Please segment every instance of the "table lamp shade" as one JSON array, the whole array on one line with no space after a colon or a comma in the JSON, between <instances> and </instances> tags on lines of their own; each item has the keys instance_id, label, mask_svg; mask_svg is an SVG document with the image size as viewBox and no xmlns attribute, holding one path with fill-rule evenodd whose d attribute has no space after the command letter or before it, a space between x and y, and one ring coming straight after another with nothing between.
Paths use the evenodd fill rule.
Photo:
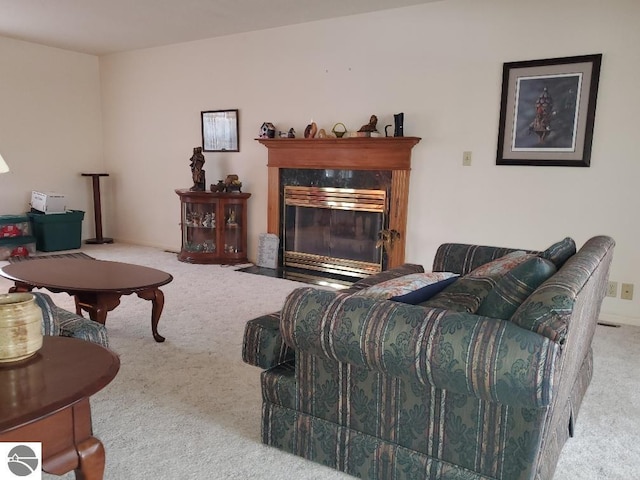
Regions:
<instances>
[{"instance_id":1,"label":"table lamp shade","mask_svg":"<svg viewBox=\"0 0 640 480\"><path fill-rule=\"evenodd\" d=\"M4 160L1 154L0 155L0 174L9 172L9 168L5 161Z\"/></svg>"}]
</instances>

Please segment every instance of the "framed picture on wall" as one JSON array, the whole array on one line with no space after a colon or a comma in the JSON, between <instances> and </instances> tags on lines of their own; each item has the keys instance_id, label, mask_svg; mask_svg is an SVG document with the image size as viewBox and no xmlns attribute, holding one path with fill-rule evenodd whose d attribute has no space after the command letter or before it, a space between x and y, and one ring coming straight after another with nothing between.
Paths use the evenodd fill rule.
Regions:
<instances>
[{"instance_id":1,"label":"framed picture on wall","mask_svg":"<svg viewBox=\"0 0 640 480\"><path fill-rule=\"evenodd\" d=\"M589 167L590 161L598 86L602 54L505 63L503 67L502 91L496 165L572 166Z\"/></svg>"},{"instance_id":2,"label":"framed picture on wall","mask_svg":"<svg viewBox=\"0 0 640 480\"><path fill-rule=\"evenodd\" d=\"M238 132L239 128L238 113L238 109L227 110L201 111L202 139L203 151L208 152L239 152L239 145Z\"/></svg>"}]
</instances>

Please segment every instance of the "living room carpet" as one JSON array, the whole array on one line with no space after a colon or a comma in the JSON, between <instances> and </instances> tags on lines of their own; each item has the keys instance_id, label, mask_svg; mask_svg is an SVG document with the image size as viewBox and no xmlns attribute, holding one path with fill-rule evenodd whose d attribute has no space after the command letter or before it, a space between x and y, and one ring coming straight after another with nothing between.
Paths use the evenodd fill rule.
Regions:
<instances>
[{"instance_id":1,"label":"living room carpet","mask_svg":"<svg viewBox=\"0 0 640 480\"><path fill-rule=\"evenodd\" d=\"M94 258L82 252L74 252L76 253L71 253L43 255L35 254L37 255L23 256L18 256L10 257L7 259L9 263L16 263L24 261L43 259L60 258L71 258L90 259Z\"/></svg>"},{"instance_id":2,"label":"living room carpet","mask_svg":"<svg viewBox=\"0 0 640 480\"><path fill-rule=\"evenodd\" d=\"M241 352L244 327L247 320L279 309L288 293L295 288L307 285L287 280L240 272L234 267L188 264L177 261L176 255L156 249L115 243L111 245L86 245L82 250L96 259L130 262L164 270L173 275L174 281L162 288L165 295L165 307L159 323L159 332L168 339L162 344L152 339L150 324L151 304L132 295L123 297L121 305L109 314L106 321L112 349L121 357L121 368L112 383L91 398L94 433L104 444L106 451L105 480L119 480L304 479L331 480L354 478L337 471L263 445L260 441L261 408L260 369L242 363ZM576 435L565 443L554 480L634 479L640 477L640 361L637 352L640 345L640 328L628 326L613 328L598 326L594 343L594 378L584 400L576 426ZM73 298L61 292L52 296L59 306L74 310ZM46 480L75 478L72 473L60 477L44 474ZM0 277L0 291L6 291L12 283Z\"/></svg>"}]
</instances>

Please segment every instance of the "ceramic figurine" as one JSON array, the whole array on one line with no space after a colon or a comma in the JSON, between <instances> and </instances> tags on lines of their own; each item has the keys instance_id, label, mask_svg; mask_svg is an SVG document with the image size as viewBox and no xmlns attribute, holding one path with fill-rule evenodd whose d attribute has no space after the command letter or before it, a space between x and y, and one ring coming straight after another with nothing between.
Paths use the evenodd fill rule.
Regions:
<instances>
[{"instance_id":1,"label":"ceramic figurine","mask_svg":"<svg viewBox=\"0 0 640 480\"><path fill-rule=\"evenodd\" d=\"M316 123L312 121L305 129L304 136L304 138L314 138L317 132L317 127Z\"/></svg>"},{"instance_id":2,"label":"ceramic figurine","mask_svg":"<svg viewBox=\"0 0 640 480\"><path fill-rule=\"evenodd\" d=\"M377 122L378 120L376 115L371 115L370 119L368 124L363 125L358 131L359 132L377 132Z\"/></svg>"},{"instance_id":3,"label":"ceramic figurine","mask_svg":"<svg viewBox=\"0 0 640 480\"><path fill-rule=\"evenodd\" d=\"M217 184L211 184L210 187L210 191L213 192L224 192L225 190L225 184L223 180L219 180Z\"/></svg>"},{"instance_id":4,"label":"ceramic figurine","mask_svg":"<svg viewBox=\"0 0 640 480\"><path fill-rule=\"evenodd\" d=\"M295 138L295 130L292 128L290 128L287 135L288 138Z\"/></svg>"},{"instance_id":5,"label":"ceramic figurine","mask_svg":"<svg viewBox=\"0 0 640 480\"><path fill-rule=\"evenodd\" d=\"M212 227L212 222L213 220L212 213L206 213L203 220L202 221L202 226L204 227L208 227L208 228Z\"/></svg>"}]
</instances>

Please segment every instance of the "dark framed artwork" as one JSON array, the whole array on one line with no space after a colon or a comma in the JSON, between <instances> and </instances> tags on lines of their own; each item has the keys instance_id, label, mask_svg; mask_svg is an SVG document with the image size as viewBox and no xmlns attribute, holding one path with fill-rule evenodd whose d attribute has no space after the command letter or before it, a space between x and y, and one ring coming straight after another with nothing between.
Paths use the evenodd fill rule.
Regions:
<instances>
[{"instance_id":1,"label":"dark framed artwork","mask_svg":"<svg viewBox=\"0 0 640 480\"><path fill-rule=\"evenodd\" d=\"M505 63L503 68L502 91L496 165L572 166L589 167L590 161L598 86L602 54Z\"/></svg>"},{"instance_id":2,"label":"dark framed artwork","mask_svg":"<svg viewBox=\"0 0 640 480\"><path fill-rule=\"evenodd\" d=\"M238 109L227 110L201 111L202 139L203 151L208 152L239 152L239 143L238 132L239 130Z\"/></svg>"}]
</instances>

